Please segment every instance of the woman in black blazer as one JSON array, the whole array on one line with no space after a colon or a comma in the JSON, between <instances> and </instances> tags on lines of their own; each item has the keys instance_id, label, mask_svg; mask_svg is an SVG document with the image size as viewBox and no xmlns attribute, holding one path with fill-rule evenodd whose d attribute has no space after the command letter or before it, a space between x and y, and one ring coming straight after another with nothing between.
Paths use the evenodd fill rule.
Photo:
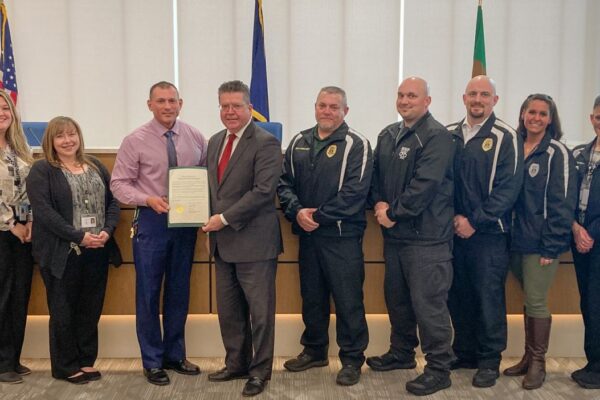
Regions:
<instances>
[{"instance_id":1,"label":"woman in black blazer","mask_svg":"<svg viewBox=\"0 0 600 400\"><path fill-rule=\"evenodd\" d=\"M39 265L46 288L50 319L50 351L52 376L78 385L101 378L100 372L93 367L97 357L98 343L97 325L101 314L107 280L109 259L115 266L121 265L120 254L113 235L119 219L119 206L109 190L110 175L104 166L96 159L85 154L81 130L77 122L68 117L56 117L50 121L44 134L42 146L44 158L34 163L27 180L27 189L35 221L32 238L33 254Z\"/></svg>"}]
</instances>

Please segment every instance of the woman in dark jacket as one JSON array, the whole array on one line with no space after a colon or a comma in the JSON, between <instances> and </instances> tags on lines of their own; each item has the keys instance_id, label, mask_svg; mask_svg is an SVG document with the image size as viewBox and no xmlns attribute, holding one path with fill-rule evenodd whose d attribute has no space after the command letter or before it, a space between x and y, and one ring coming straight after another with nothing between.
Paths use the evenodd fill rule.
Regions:
<instances>
[{"instance_id":1,"label":"woman in dark jacket","mask_svg":"<svg viewBox=\"0 0 600 400\"><path fill-rule=\"evenodd\" d=\"M4 91L0 89L0 383L23 383L21 376L32 372L19 362L24 338L28 304L31 290L33 263L30 240L32 223L28 200L25 188L25 181L33 159L24 134L19 117L10 96Z\"/></svg>"},{"instance_id":2,"label":"woman in dark jacket","mask_svg":"<svg viewBox=\"0 0 600 400\"><path fill-rule=\"evenodd\" d=\"M504 371L505 375L512 376L525 375L522 385L525 389L535 389L541 387L545 379L545 356L548 346L551 324L551 315L547 305L547 296L559 263L559 256L569 249L569 240L576 195L575 189L576 181L575 165L571 153L560 140L562 133L560 121L555 103L549 96L542 94L529 95L521 106L518 131L524 138L524 177L522 189L514 208L514 217L511 245L511 270L523 288L525 296L524 318L525 326L525 353L520 362Z\"/></svg>"},{"instance_id":3,"label":"woman in dark jacket","mask_svg":"<svg viewBox=\"0 0 600 400\"><path fill-rule=\"evenodd\" d=\"M109 190L110 175L104 166L96 159L86 155L80 127L73 119L66 117L56 117L50 121L44 135L42 146L44 158L34 163L27 180L27 190L36 222L33 228L33 254L39 265L46 288L50 319L50 349L52 373L53 377L77 384L99 379L102 375L93 367L97 357L98 343L97 325L102 311L108 272L109 256L114 252L116 260L111 260L115 266L120 264L120 258L113 234L119 219L119 206Z\"/></svg>"},{"instance_id":4,"label":"woman in dark jacket","mask_svg":"<svg viewBox=\"0 0 600 400\"><path fill-rule=\"evenodd\" d=\"M600 95L594 101L593 111L590 117L596 136L589 144L578 146L573 150L578 172L578 199L575 220L572 227L573 237L572 250L580 296L580 305L585 328L584 348L588 363L585 367L572 373L572 377L581 387L593 389L600 389Z\"/></svg>"}]
</instances>

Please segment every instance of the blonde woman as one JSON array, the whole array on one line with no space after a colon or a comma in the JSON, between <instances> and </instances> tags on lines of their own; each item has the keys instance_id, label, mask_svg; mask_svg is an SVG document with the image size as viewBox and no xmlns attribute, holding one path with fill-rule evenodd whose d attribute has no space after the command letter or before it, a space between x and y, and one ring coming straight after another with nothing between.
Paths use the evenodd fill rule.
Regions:
<instances>
[{"instance_id":1,"label":"blonde woman","mask_svg":"<svg viewBox=\"0 0 600 400\"><path fill-rule=\"evenodd\" d=\"M113 265L120 265L120 254L112 236L119 219L119 206L109 190L110 175L104 166L96 159L85 154L82 134L78 123L69 117L56 117L49 122L42 141L42 146L44 158L34 163L28 178L28 193L36 220L33 231L33 253L40 266L40 270L46 287L50 318L49 330L52 376L77 385L101 378L101 373L94 368L98 347L98 335L97 326L102 309L107 279L109 258Z\"/></svg>"},{"instance_id":2,"label":"blonde woman","mask_svg":"<svg viewBox=\"0 0 600 400\"><path fill-rule=\"evenodd\" d=\"M0 90L0 383L22 383L21 375L28 375L31 371L19 362L23 343L32 276L33 261L31 255L31 214L25 186L25 182L33 159L24 134L19 117L11 99L4 91Z\"/></svg>"}]
</instances>

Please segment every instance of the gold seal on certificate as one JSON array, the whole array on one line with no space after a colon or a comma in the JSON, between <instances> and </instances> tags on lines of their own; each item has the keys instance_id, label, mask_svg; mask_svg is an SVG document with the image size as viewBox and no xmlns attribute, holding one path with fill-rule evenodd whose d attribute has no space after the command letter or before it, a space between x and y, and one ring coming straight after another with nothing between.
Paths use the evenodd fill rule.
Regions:
<instances>
[{"instance_id":1,"label":"gold seal on certificate","mask_svg":"<svg viewBox=\"0 0 600 400\"><path fill-rule=\"evenodd\" d=\"M205 167L175 167L169 169L168 202L169 200L168 227L198 227L203 225L209 220L209 188L208 184L207 171Z\"/></svg>"}]
</instances>

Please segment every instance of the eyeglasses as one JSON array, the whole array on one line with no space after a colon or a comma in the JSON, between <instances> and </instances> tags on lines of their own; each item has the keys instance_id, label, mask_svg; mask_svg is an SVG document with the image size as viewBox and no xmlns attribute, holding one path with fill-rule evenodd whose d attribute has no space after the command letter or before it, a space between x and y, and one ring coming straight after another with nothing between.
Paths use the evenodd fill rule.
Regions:
<instances>
[{"instance_id":1,"label":"eyeglasses","mask_svg":"<svg viewBox=\"0 0 600 400\"><path fill-rule=\"evenodd\" d=\"M248 106L245 104L220 104L218 108L222 111L228 111L232 110L235 111L239 111Z\"/></svg>"}]
</instances>

